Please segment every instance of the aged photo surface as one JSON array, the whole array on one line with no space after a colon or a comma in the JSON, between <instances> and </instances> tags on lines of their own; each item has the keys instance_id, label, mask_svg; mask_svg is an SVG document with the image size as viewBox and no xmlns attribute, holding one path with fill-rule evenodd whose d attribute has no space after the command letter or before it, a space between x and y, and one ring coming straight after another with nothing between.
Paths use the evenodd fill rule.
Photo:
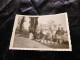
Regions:
<instances>
[{"instance_id":1,"label":"aged photo surface","mask_svg":"<svg viewBox=\"0 0 80 60\"><path fill-rule=\"evenodd\" d=\"M16 15L13 29L11 40L9 49L20 50L37 50L48 51L46 50L51 51L72 51L71 41L70 36L69 25L68 21L68 17L67 13L60 13L62 14L48 15L37 16L21 15Z\"/></svg>"}]
</instances>

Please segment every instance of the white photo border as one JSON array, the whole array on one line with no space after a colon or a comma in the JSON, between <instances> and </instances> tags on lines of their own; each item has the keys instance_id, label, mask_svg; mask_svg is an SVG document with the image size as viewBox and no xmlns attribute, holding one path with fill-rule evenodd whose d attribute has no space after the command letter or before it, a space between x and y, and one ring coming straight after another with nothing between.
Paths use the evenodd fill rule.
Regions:
<instances>
[{"instance_id":1,"label":"white photo border","mask_svg":"<svg viewBox=\"0 0 80 60\"><path fill-rule=\"evenodd\" d=\"M18 14L16 14L14 24L13 30L10 43L9 49L12 50L34 50L38 51L36 50L41 51L72 51L72 47L70 35L69 27L68 16L66 11L65 13L61 13L59 14L64 14L66 18L66 22L68 34L69 47L69 49L67 48L64 49L63 47L63 49L59 48L53 48L55 49L51 48L50 49L48 48L20 48L16 47L18 48L14 47L13 46L14 42L15 32L18 22L18 17L17 19ZM31 15L21 15L24 16L33 16ZM49 15L40 15L43 16L51 16ZM60 15L58 14L53 14L56 15Z\"/></svg>"}]
</instances>

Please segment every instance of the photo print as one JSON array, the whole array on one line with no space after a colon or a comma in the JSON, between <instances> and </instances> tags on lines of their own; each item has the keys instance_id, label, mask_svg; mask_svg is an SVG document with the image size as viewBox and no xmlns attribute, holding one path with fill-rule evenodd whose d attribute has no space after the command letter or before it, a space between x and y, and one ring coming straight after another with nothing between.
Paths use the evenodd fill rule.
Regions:
<instances>
[{"instance_id":1,"label":"photo print","mask_svg":"<svg viewBox=\"0 0 80 60\"><path fill-rule=\"evenodd\" d=\"M47 51L72 51L71 41L70 36L70 32L69 28L68 17L67 13L60 13L62 14L48 15L35 16L27 15L18 15L18 14L16 15L13 29L11 40L9 49L12 50L32 50Z\"/></svg>"}]
</instances>

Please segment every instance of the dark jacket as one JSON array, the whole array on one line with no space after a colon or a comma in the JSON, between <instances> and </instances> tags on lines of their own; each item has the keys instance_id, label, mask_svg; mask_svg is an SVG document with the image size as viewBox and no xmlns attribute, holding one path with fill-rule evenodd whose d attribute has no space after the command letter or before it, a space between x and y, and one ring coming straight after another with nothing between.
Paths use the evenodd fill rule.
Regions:
<instances>
[{"instance_id":1,"label":"dark jacket","mask_svg":"<svg viewBox=\"0 0 80 60\"><path fill-rule=\"evenodd\" d=\"M80 2L79 4L80 0L76 0L74 1L76 2L71 2L69 1L73 1L75 0L0 0L0 59L3 59L6 55L6 58L4 59L10 60L8 59L12 60L13 58L13 54L14 56L14 58L18 60L20 59L18 58L23 59L30 59L30 60L32 59L37 60L39 57L39 60L45 59L44 60L48 59L49 60L54 59L58 60L59 58L59 60L66 59L66 60L71 59L77 59L77 57L80 58L79 56L80 54L76 53L80 50L79 46L80 44L79 42L80 38L79 39L80 35ZM66 52L68 53L64 52L60 53L56 52L41 52L35 51L37 52L29 51L14 51L14 52L9 50L8 51L11 35L12 31L15 17L16 14L32 15L44 15L55 14L62 13L64 12L68 12L69 26L70 27L71 39L73 47L73 52ZM12 54L10 53L12 52Z\"/></svg>"}]
</instances>

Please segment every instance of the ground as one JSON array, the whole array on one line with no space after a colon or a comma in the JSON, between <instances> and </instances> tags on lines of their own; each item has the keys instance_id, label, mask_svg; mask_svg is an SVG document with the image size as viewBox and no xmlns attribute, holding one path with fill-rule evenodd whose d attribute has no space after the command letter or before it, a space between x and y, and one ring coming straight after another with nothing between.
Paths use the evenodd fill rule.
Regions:
<instances>
[{"instance_id":1,"label":"ground","mask_svg":"<svg viewBox=\"0 0 80 60\"><path fill-rule=\"evenodd\" d=\"M14 39L14 43L13 46L17 48L64 48L62 49L67 48L69 48L69 46L65 44L58 44L50 43L46 43L34 40L30 40L29 38L21 37L21 36L16 34Z\"/></svg>"},{"instance_id":2,"label":"ground","mask_svg":"<svg viewBox=\"0 0 80 60\"><path fill-rule=\"evenodd\" d=\"M46 46L41 44L42 43L39 43L33 40L31 40L28 38L19 37L17 34L14 39L14 46L13 44L14 47L25 48L50 48Z\"/></svg>"}]
</instances>

